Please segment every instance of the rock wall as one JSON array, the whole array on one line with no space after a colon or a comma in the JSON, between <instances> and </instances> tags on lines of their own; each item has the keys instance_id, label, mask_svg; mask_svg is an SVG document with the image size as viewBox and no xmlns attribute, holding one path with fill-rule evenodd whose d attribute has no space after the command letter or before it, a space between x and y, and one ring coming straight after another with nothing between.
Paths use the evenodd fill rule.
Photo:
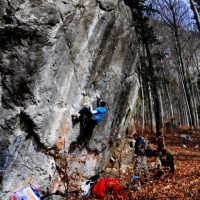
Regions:
<instances>
[{"instance_id":1,"label":"rock wall","mask_svg":"<svg viewBox=\"0 0 200 200\"><path fill-rule=\"evenodd\" d=\"M84 178L95 174L102 170L110 152L109 141L120 137L124 134L131 116L134 111L139 87L135 71L138 63L137 48L132 22L131 14L128 7L124 5L124 1L112 0L12 0L0 0L0 7L0 142L0 199L7 199L12 192L31 182L45 192L47 187L51 192L65 189L66 176L70 177L69 185L73 182L77 184ZM72 123L71 115L77 112L85 103L91 103L95 106L95 93L99 93L106 102L108 111L105 119L94 130L87 147L77 148L69 152L70 146L80 134L80 126Z\"/></svg>"}]
</instances>

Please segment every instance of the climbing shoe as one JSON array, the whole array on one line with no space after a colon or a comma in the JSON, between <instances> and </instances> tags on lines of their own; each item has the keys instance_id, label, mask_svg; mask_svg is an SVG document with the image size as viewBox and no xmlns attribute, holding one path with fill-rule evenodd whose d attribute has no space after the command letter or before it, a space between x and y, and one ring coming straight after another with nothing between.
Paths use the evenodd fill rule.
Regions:
<instances>
[{"instance_id":1,"label":"climbing shoe","mask_svg":"<svg viewBox=\"0 0 200 200\"><path fill-rule=\"evenodd\" d=\"M78 113L74 115L71 115L71 117L75 120L80 118L80 114Z\"/></svg>"}]
</instances>

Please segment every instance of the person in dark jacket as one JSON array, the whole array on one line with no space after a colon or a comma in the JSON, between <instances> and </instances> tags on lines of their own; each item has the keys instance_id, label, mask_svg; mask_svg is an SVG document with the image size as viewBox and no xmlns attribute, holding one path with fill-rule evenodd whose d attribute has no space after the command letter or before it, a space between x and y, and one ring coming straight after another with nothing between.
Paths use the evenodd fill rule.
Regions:
<instances>
[{"instance_id":1,"label":"person in dark jacket","mask_svg":"<svg viewBox=\"0 0 200 200\"><path fill-rule=\"evenodd\" d=\"M107 111L106 106L106 102L101 99L99 95L96 95L97 102L97 106L95 110L93 110L92 106L86 106L81 109L76 115L72 115L72 122L74 125L80 122L80 132L76 140L77 141L74 141L70 144L69 153L71 153L78 147L79 147L81 151L83 147L87 147L93 133L93 131L98 124L103 120L105 116Z\"/></svg>"},{"instance_id":2,"label":"person in dark jacket","mask_svg":"<svg viewBox=\"0 0 200 200\"><path fill-rule=\"evenodd\" d=\"M170 169L170 171L168 172L174 173L175 169L174 161L174 157L170 152L165 149L162 149L160 153L160 156L159 156L162 166L163 166Z\"/></svg>"},{"instance_id":3,"label":"person in dark jacket","mask_svg":"<svg viewBox=\"0 0 200 200\"><path fill-rule=\"evenodd\" d=\"M101 99L99 95L96 95L97 101L97 105L96 109L93 110L92 106L91 105L88 109L88 107L84 107L79 111L77 115L75 115L71 116L77 119L78 119L84 116L85 115L86 115L88 119L94 123L96 125L100 123L103 119L104 118L107 111L106 106L106 102Z\"/></svg>"},{"instance_id":4,"label":"person in dark jacket","mask_svg":"<svg viewBox=\"0 0 200 200\"><path fill-rule=\"evenodd\" d=\"M141 176L141 171L144 170L145 178L145 179L148 183L149 179L149 173L147 165L147 154L146 156L147 149L147 145L145 139L143 137L138 135L139 134L134 134L133 137L135 141L135 157L136 155L135 164L135 170L137 171L134 173L140 176Z\"/></svg>"}]
</instances>

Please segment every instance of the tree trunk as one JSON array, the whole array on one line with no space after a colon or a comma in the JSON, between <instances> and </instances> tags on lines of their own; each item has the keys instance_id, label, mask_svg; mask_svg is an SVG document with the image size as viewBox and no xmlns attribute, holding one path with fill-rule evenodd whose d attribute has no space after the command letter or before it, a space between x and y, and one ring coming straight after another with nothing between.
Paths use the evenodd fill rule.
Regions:
<instances>
[{"instance_id":1,"label":"tree trunk","mask_svg":"<svg viewBox=\"0 0 200 200\"><path fill-rule=\"evenodd\" d=\"M200 32L200 18L197 8L196 8L194 0L190 0L190 2L191 8L194 14L195 19L196 21L199 32Z\"/></svg>"},{"instance_id":2,"label":"tree trunk","mask_svg":"<svg viewBox=\"0 0 200 200\"><path fill-rule=\"evenodd\" d=\"M190 96L190 92L186 78L186 76L184 66L184 62L182 56L182 52L180 43L179 39L178 28L176 21L176 17L173 8L171 9L172 13L174 29L174 33L175 37L176 44L175 42L178 58L178 59L180 66L180 72L183 85L184 92L185 94L188 107L189 111L189 120L190 126L194 127L195 126L193 113L192 104Z\"/></svg>"}]
</instances>

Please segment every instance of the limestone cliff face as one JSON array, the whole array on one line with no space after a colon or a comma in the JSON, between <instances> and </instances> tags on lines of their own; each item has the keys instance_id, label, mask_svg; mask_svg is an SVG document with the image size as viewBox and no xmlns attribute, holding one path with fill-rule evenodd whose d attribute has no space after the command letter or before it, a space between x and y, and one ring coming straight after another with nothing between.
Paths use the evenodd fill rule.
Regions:
<instances>
[{"instance_id":1,"label":"limestone cliff face","mask_svg":"<svg viewBox=\"0 0 200 200\"><path fill-rule=\"evenodd\" d=\"M96 174L103 168L104 164L110 153L109 141L114 140L124 133L135 106L138 89L137 78L135 71L138 60L137 49L130 11L123 1L112 0L9 0L0 0L0 7L0 183L0 198L7 199L13 191L31 182L42 190L48 187L52 191L64 189L64 175L77 178L76 180ZM80 126L72 124L71 115L77 112L86 102L95 105L95 93L100 93L107 103L108 112L105 119L95 128L86 148L81 149L77 148L69 153L70 144L76 140L80 133ZM63 173L63 164L66 169ZM74 181L77 185L79 181Z\"/></svg>"}]
</instances>

